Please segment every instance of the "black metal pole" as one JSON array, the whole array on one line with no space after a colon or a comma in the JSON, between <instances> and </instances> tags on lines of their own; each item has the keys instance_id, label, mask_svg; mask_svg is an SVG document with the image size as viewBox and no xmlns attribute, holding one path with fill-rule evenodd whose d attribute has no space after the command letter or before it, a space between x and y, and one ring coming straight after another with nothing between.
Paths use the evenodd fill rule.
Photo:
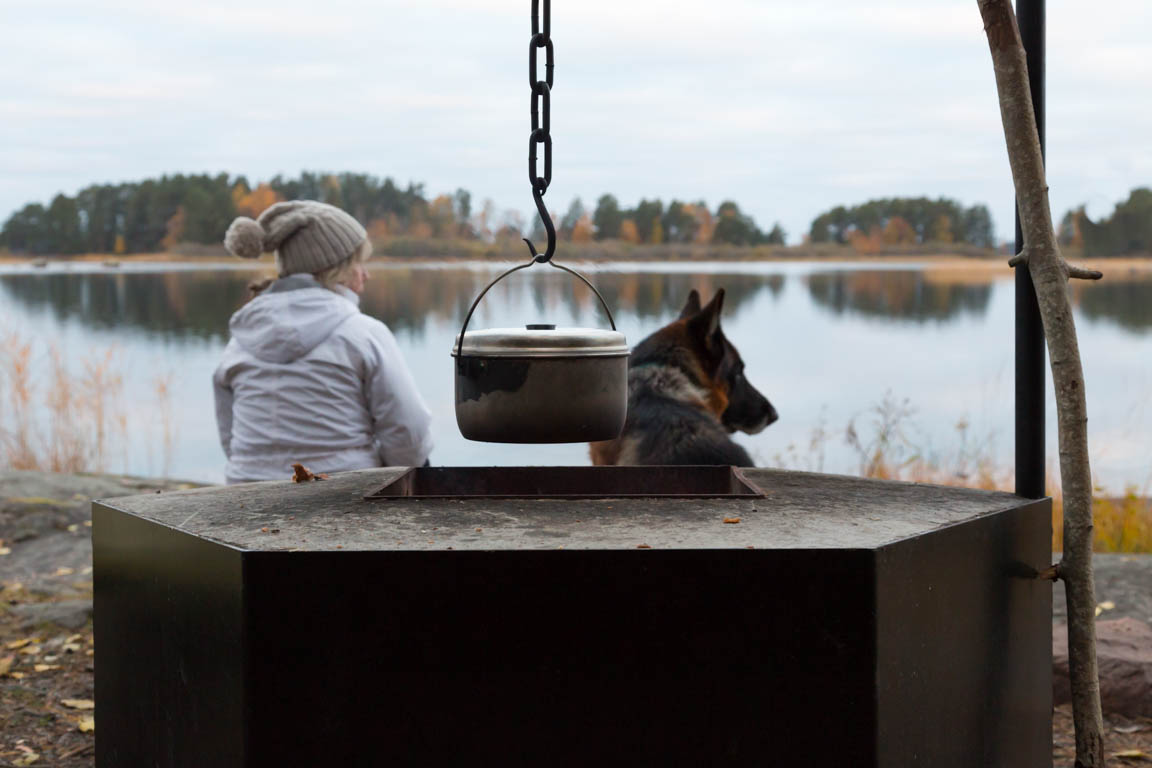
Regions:
<instances>
[{"instance_id":1,"label":"black metal pole","mask_svg":"<svg viewBox=\"0 0 1152 768\"><path fill-rule=\"evenodd\" d=\"M1015 427L1016 493L1027 498L1039 498L1045 496L1045 405L1046 385L1045 362L1045 339L1034 286L1026 266L1016 268L1015 281L1016 313L1015 342L1015 395L1016 423ZM1030 87L1042 153L1045 147L1045 0L1016 0L1016 10L1019 28L1026 53ZM1015 218L1015 254L1023 249L1023 240L1018 209Z\"/></svg>"}]
</instances>

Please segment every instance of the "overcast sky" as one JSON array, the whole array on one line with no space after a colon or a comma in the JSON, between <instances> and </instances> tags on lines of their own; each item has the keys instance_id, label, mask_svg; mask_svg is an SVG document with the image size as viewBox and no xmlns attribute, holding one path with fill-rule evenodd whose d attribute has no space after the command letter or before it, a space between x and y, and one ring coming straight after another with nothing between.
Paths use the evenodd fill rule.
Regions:
<instances>
[{"instance_id":1,"label":"overcast sky","mask_svg":"<svg viewBox=\"0 0 1152 768\"><path fill-rule=\"evenodd\" d=\"M256 180L306 170L352 170L425 183L429 195L464 188L505 208L533 211L527 177L529 0L240 1L216 2L0 0L0 220L22 205L99 182L129 181L174 172L230 172ZM818 212L880 196L946 196L990 206L1000 236L1011 237L1012 195L990 60L975 0L825 1L817 4L778 0L715 0L692 4L652 0L554 0L553 27L557 64L553 97L554 175L547 201L561 213L577 194L590 206L605 191L631 206L644 197L738 201L765 229L778 219L796 242ZM1056 216L1083 202L1093 216L1107 215L1132 187L1152 185L1152 1L1126 0L1092 3L1048 0L1048 149L1051 198Z\"/></svg>"}]
</instances>

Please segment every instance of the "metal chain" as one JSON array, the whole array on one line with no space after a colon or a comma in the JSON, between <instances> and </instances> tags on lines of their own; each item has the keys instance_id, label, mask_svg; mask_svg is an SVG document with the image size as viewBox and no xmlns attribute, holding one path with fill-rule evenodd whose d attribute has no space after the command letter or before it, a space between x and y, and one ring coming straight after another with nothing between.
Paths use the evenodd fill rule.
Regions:
<instances>
[{"instance_id":1,"label":"metal chain","mask_svg":"<svg viewBox=\"0 0 1152 768\"><path fill-rule=\"evenodd\" d=\"M541 263L550 261L556 249L556 235L554 225L543 201L543 196L551 183L552 165L552 142L550 134L550 92L553 84L554 64L554 47L550 35L550 0L543 0L543 13L541 29L540 0L532 0L532 34L529 50L529 79L531 90L531 131L529 145L529 179L532 186L532 193L541 219L548 236L548 246L544 254L538 254L535 247L528 238L524 238L531 252L534 261ZM545 80L538 80L538 52L542 47L545 51ZM543 176L537 174L538 147L543 144Z\"/></svg>"}]
</instances>

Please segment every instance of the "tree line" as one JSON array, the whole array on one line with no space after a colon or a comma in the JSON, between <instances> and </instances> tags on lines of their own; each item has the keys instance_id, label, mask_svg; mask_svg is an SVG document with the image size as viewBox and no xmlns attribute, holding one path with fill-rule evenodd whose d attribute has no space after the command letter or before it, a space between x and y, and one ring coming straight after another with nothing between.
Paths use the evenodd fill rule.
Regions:
<instances>
[{"instance_id":1,"label":"tree line","mask_svg":"<svg viewBox=\"0 0 1152 768\"><path fill-rule=\"evenodd\" d=\"M1084 205L1064 215L1058 234L1061 245L1083 248L1083 257L1102 257L1152 253L1152 188L1142 187L1132 190L1127 200L1118 203L1110 216L1094 222L1086 215Z\"/></svg>"},{"instance_id":2,"label":"tree line","mask_svg":"<svg viewBox=\"0 0 1152 768\"><path fill-rule=\"evenodd\" d=\"M84 253L127 254L173 250L182 244L219 245L229 224L238 215L256 216L278 200L315 199L342 207L362 222L374 239L395 237L479 240L520 239L529 228L520 212L512 209L499 210L490 199L475 207L467 189L430 198L422 184L400 183L368 174L303 172L298 178L275 177L252 185L244 176L175 174L138 182L90 185L73 196L59 194L47 205L32 203L12 214L0 229L0 246L17 253L62 255ZM604 194L589 209L579 197L552 218L560 239L572 242L615 240L641 244L784 245L787 235L778 223L765 231L735 202L727 199L714 209L700 201L642 199L633 207L622 206L614 195ZM830 209L814 219L805 241L845 243L862 252L878 252L890 246L923 243L966 243L981 247L996 247L992 218L985 205L964 206L947 198L886 198ZM1062 232L1067 243L1083 245L1086 256L1148 251L1152 246L1152 191L1140 188L1107 219L1092 223L1081 208L1066 215ZM542 223L536 220L529 230L538 244L544 237Z\"/></svg>"},{"instance_id":3,"label":"tree line","mask_svg":"<svg viewBox=\"0 0 1152 768\"><path fill-rule=\"evenodd\" d=\"M988 208L982 204L965 207L957 201L945 198L934 199L918 197L875 199L852 207L838 206L816 217L811 226L809 237L812 242L834 242L851 245L864 252L878 250L885 246L924 243L963 243L994 249L996 241L992 218Z\"/></svg>"},{"instance_id":4,"label":"tree line","mask_svg":"<svg viewBox=\"0 0 1152 768\"><path fill-rule=\"evenodd\" d=\"M422 184L399 185L391 179L356 173L303 173L297 178L276 177L253 185L243 176L178 174L139 182L91 185L72 197L60 193L47 206L35 202L12 214L0 230L0 247L30 254L145 253L169 250L182 243L219 245L230 222L238 215L256 216L278 200L315 199L344 208L366 226L373 239L394 236L491 240L522 237L526 228L522 213L511 209L501 211L488 199L475 210L468 190L428 198ZM603 195L590 212L579 198L572 201L564 215L551 214L560 238L575 242L614 239L638 243L723 243L737 245L784 244L785 234L778 224L765 233L734 201L724 201L714 212L703 202L643 200L633 208L622 207L613 195ZM542 236L542 225L536 220L534 234Z\"/></svg>"}]
</instances>

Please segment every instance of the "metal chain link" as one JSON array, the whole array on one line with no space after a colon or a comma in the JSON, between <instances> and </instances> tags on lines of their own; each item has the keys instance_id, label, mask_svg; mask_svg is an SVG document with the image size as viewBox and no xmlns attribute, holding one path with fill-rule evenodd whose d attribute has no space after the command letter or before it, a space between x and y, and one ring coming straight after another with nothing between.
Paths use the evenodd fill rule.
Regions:
<instances>
[{"instance_id":1,"label":"metal chain link","mask_svg":"<svg viewBox=\"0 0 1152 768\"><path fill-rule=\"evenodd\" d=\"M550 35L550 0L543 0L543 15L541 20L540 0L532 0L532 35L529 48L529 79L531 91L531 131L529 143L529 177L535 202L548 237L548 246L544 254L538 254L535 247L528 238L524 238L536 262L549 262L555 252L556 236L554 225L542 199L551 182L552 168L552 142L550 134L550 94L553 83L554 67L554 47ZM545 80L538 79L538 52L541 48L545 50ZM538 175L538 147L543 144L543 175Z\"/></svg>"}]
</instances>

